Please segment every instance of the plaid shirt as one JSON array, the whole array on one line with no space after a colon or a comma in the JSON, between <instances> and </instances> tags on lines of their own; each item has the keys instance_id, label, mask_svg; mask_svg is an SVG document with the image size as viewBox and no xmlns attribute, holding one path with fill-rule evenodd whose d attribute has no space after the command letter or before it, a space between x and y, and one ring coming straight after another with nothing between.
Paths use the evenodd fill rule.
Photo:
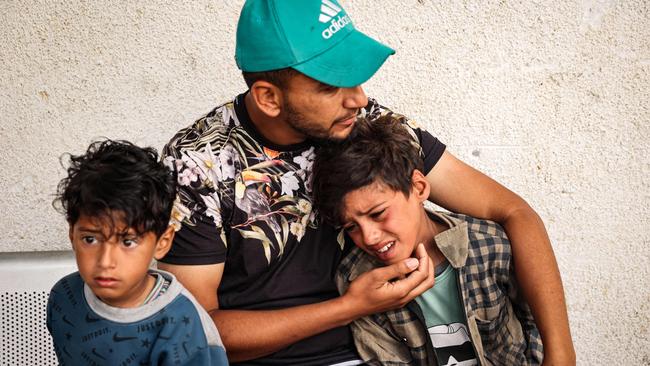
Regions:
<instances>
[{"instance_id":1,"label":"plaid shirt","mask_svg":"<svg viewBox=\"0 0 650 366\"><path fill-rule=\"evenodd\" d=\"M473 346L480 365L540 365L544 356L542 342L529 307L519 293L515 278L509 241L503 229L496 223L453 213L429 212L430 216L451 228L435 236L435 241L442 253L457 271L460 295L466 315L466 320ZM359 354L368 365L437 365L432 345L420 307L413 301L403 308L372 315L356 320L350 325ZM352 281L361 274L384 264L355 247L341 263L336 274L336 281L340 292L344 293Z\"/></svg>"}]
</instances>

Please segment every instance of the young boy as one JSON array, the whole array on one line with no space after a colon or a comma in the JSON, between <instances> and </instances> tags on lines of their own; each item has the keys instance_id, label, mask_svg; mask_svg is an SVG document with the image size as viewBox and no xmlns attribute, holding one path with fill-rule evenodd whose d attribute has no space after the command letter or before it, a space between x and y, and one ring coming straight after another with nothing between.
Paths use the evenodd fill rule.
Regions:
<instances>
[{"instance_id":1,"label":"young boy","mask_svg":"<svg viewBox=\"0 0 650 366\"><path fill-rule=\"evenodd\" d=\"M70 157L70 165L67 170L68 176L59 183L56 202L60 204L69 224L69 236L76 258L79 271L64 277L52 288L47 308L47 325L54 342L54 346L60 365L91 365L228 365L226 355L218 332L207 313L184 287L169 273L149 268L152 260L161 258L169 250L175 230L169 225L172 206L176 193L175 176L159 161L155 149L138 147L127 142L106 140L92 143L84 155Z\"/></svg>"},{"instance_id":2,"label":"young boy","mask_svg":"<svg viewBox=\"0 0 650 366\"><path fill-rule=\"evenodd\" d=\"M435 266L435 285L403 308L362 318L352 323L351 328L359 354L367 364L406 365L516 365L541 364L543 355L541 338L528 305L520 297L513 270L510 244L503 229L496 223L451 213L435 212L424 207L430 188L423 174L420 152L413 143L414 139L396 116L387 115L372 123L360 121L354 134L341 144L321 147L314 165L314 193L316 207L325 219L341 226L356 245L342 261L335 277L340 292L344 293L353 280L372 268L401 261L410 257L429 258Z\"/></svg>"}]
</instances>

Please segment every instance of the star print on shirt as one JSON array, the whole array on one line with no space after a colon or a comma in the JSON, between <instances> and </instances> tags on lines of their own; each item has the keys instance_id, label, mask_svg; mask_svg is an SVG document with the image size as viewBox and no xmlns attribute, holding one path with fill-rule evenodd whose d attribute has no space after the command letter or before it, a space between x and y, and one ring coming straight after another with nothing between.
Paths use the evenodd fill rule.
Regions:
<instances>
[{"instance_id":1,"label":"star print on shirt","mask_svg":"<svg viewBox=\"0 0 650 366\"><path fill-rule=\"evenodd\" d=\"M65 314L62 318L63 322L73 327L74 327L74 324L67 319L66 315Z\"/></svg>"}]
</instances>

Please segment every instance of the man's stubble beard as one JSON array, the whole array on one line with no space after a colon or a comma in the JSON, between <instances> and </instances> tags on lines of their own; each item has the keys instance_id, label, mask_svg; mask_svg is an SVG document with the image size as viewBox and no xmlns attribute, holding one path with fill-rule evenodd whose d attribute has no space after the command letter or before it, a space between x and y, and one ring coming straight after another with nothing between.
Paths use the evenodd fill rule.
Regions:
<instances>
[{"instance_id":1,"label":"man's stubble beard","mask_svg":"<svg viewBox=\"0 0 650 366\"><path fill-rule=\"evenodd\" d=\"M285 101L283 107L285 111L286 115L285 119L288 125L295 130L304 135L310 140L318 144L335 143L340 142L346 139L348 135L340 137L330 135L330 131L315 123L309 121L300 113L296 111L288 101Z\"/></svg>"}]
</instances>

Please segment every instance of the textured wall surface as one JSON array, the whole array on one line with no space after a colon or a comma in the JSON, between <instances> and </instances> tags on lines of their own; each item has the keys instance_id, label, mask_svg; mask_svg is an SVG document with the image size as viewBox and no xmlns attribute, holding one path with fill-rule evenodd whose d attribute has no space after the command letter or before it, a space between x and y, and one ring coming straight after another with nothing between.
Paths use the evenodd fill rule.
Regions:
<instances>
[{"instance_id":1,"label":"textured wall surface","mask_svg":"<svg viewBox=\"0 0 650 366\"><path fill-rule=\"evenodd\" d=\"M366 86L367 93L397 111L412 117L447 144L450 151L526 198L546 222L563 275L579 365L650 364L650 158L650 4L645 0L523 1L469 1L446 3L428 0L342 0L357 27L398 49L396 53ZM161 147L175 132L212 107L245 89L234 62L234 32L241 1L29 1L0 1L0 185L4 218L0 223L0 252L59 250L68 248L64 220L50 205L57 181L65 174L57 159L64 152L81 153L92 139L103 136L130 139L137 143Z\"/></svg>"}]
</instances>

